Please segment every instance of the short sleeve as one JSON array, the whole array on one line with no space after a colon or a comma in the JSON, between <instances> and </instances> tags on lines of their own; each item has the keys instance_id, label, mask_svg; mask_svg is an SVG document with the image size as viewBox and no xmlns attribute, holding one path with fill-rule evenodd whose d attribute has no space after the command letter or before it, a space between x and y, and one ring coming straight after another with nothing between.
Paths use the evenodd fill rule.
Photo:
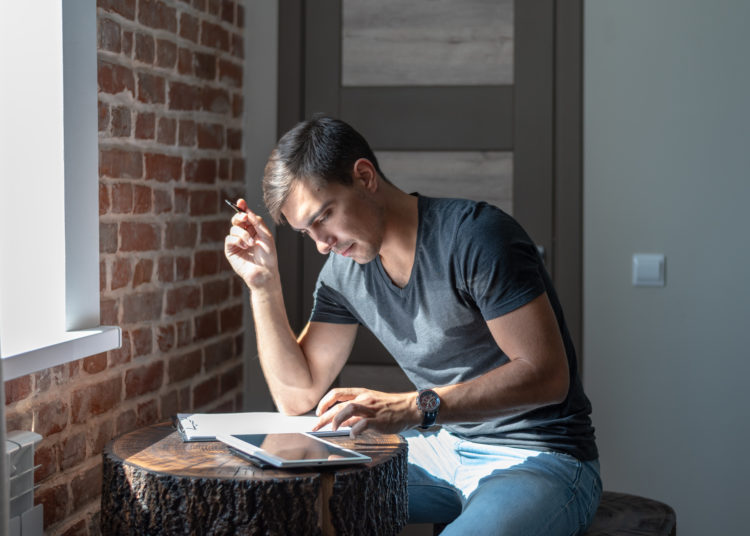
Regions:
<instances>
[{"instance_id":1,"label":"short sleeve","mask_svg":"<svg viewBox=\"0 0 750 536\"><path fill-rule=\"evenodd\" d=\"M360 322L352 313L349 307L347 307L347 301L341 293L337 291L328 283L328 278L332 277L331 259L329 258L320 273L318 277L314 294L314 301L310 321L340 324L355 324Z\"/></svg>"},{"instance_id":2,"label":"short sleeve","mask_svg":"<svg viewBox=\"0 0 750 536\"><path fill-rule=\"evenodd\" d=\"M486 204L479 204L460 225L456 240L456 262L461 263L457 268L462 275L464 290L479 309L484 319L489 320L506 314L528 303L546 291L543 274L544 266L534 243L516 221L501 210ZM461 237L472 237L465 240Z\"/></svg>"}]
</instances>

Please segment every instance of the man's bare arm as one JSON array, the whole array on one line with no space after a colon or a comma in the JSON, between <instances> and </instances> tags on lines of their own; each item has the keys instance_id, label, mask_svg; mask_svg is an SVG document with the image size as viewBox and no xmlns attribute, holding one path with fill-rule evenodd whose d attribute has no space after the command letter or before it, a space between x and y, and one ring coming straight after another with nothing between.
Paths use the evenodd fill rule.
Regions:
<instances>
[{"instance_id":1,"label":"man's bare arm","mask_svg":"<svg viewBox=\"0 0 750 536\"><path fill-rule=\"evenodd\" d=\"M270 293L266 291L250 291L260 363L275 404L280 411L287 414L299 414L307 412L314 408L341 370L351 351L356 336L357 324L308 323L297 339L289 326L279 286L277 291Z\"/></svg>"},{"instance_id":2,"label":"man's bare arm","mask_svg":"<svg viewBox=\"0 0 750 536\"><path fill-rule=\"evenodd\" d=\"M489 321L488 326L496 342L508 356L510 361L470 381L433 388L442 397L437 423L479 422L498 417L561 402L567 394L569 386L569 372L565 350L557 322L547 296L543 294L515 311ZM351 425L354 435L368 428L391 433L411 428L422 421L416 406L416 392L392 394L356 388L331 390L320 402L317 411L320 416L319 427L331 421L334 426Z\"/></svg>"},{"instance_id":3,"label":"man's bare arm","mask_svg":"<svg viewBox=\"0 0 750 536\"><path fill-rule=\"evenodd\" d=\"M261 218L248 209L244 200L240 199L237 204L242 211L232 218L232 227L225 241L225 254L236 273L244 280L249 289L261 366L273 398L279 410L290 415L307 412L314 407L343 366L351 350L358 326L314 323L307 326L298 340L291 329L285 310L277 261L275 242L272 234Z\"/></svg>"},{"instance_id":4,"label":"man's bare arm","mask_svg":"<svg viewBox=\"0 0 750 536\"><path fill-rule=\"evenodd\" d=\"M487 323L495 341L509 358L509 362L471 381L434 389L441 397L439 422L479 422L492 418L562 402L567 395L569 387L569 371L566 353L555 315L545 293L513 312L491 320Z\"/></svg>"}]
</instances>

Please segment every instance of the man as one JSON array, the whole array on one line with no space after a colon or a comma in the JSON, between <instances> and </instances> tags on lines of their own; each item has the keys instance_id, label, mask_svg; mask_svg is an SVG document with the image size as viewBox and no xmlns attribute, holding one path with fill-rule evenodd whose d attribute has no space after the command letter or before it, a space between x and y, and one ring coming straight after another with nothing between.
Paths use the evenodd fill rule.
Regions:
<instances>
[{"instance_id":1,"label":"man","mask_svg":"<svg viewBox=\"0 0 750 536\"><path fill-rule=\"evenodd\" d=\"M405 193L387 180L365 139L347 124L331 118L319 118L298 124L281 139L269 158L264 175L264 200L273 219L309 236L328 259L318 278L311 320L297 338L290 328L284 308L274 240L266 224L239 199L243 213L235 215L224 246L228 261L249 287L261 365L277 408L284 413L299 414L316 408L320 424L351 425L353 436L370 429L386 433L402 433L409 443L409 509L411 522L450 522L442 534L572 534L583 532L595 513L601 492L596 447L589 415L591 409L578 377L576 358L556 295L533 242L510 216L490 205L462 200L434 199ZM350 355L359 323L367 327L382 341L417 388L409 393L384 393L362 388L329 388Z\"/></svg>"}]
</instances>

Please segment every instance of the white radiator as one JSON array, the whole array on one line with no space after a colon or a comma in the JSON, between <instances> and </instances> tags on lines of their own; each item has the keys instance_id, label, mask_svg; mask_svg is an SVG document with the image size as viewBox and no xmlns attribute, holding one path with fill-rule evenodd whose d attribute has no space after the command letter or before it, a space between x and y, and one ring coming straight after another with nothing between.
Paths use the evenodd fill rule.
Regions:
<instances>
[{"instance_id":1,"label":"white radiator","mask_svg":"<svg viewBox=\"0 0 750 536\"><path fill-rule=\"evenodd\" d=\"M9 474L10 486L9 517L10 532L8 536L43 536L43 505L34 506L34 471L38 467L34 465L34 454L35 446L42 438L39 434L28 431L9 432L6 436L6 468Z\"/></svg>"}]
</instances>

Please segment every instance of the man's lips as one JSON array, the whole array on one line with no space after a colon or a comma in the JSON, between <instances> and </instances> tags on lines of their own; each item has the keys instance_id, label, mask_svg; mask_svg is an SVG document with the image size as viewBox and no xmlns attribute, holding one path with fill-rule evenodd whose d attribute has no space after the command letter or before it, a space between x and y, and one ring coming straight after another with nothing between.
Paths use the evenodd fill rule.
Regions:
<instances>
[{"instance_id":1,"label":"man's lips","mask_svg":"<svg viewBox=\"0 0 750 536\"><path fill-rule=\"evenodd\" d=\"M337 253L342 256L347 257L353 248L354 246L354 242L347 247L343 250L340 250L335 253Z\"/></svg>"}]
</instances>

